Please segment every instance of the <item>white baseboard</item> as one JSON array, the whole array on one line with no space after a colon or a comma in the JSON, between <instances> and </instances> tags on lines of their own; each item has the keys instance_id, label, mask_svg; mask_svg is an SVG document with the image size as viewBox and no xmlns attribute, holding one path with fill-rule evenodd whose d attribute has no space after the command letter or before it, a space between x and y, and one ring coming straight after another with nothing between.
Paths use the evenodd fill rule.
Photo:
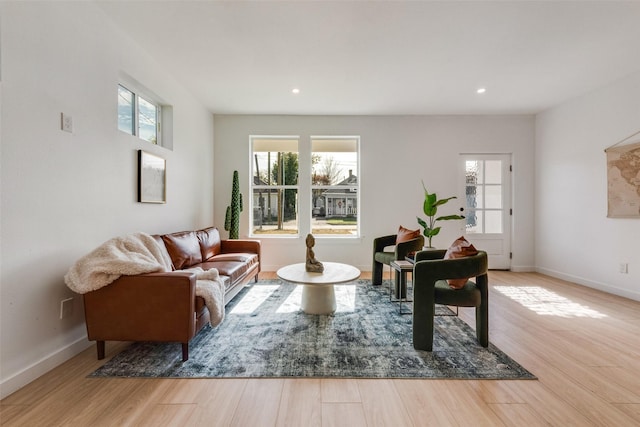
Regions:
<instances>
[{"instance_id":1,"label":"white baseboard","mask_svg":"<svg viewBox=\"0 0 640 427\"><path fill-rule=\"evenodd\" d=\"M640 301L640 292L633 291L622 289L603 283L594 281L578 276L568 274L545 268L538 267L536 272L567 281L605 292L615 295L638 301Z\"/></svg>"},{"instance_id":2,"label":"white baseboard","mask_svg":"<svg viewBox=\"0 0 640 427\"><path fill-rule=\"evenodd\" d=\"M510 268L510 271L515 272L535 272L536 270L534 266L513 266L513 264Z\"/></svg>"},{"instance_id":3,"label":"white baseboard","mask_svg":"<svg viewBox=\"0 0 640 427\"><path fill-rule=\"evenodd\" d=\"M0 382L0 399L3 399L31 382L73 357L92 345L85 336L65 347L45 357L31 365L5 379Z\"/></svg>"}]
</instances>

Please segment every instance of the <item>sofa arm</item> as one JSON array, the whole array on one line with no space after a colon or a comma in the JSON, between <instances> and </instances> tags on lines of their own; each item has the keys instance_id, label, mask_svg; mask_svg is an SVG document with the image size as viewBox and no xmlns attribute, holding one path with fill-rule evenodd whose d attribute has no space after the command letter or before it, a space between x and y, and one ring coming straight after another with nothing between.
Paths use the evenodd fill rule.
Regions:
<instances>
[{"instance_id":1,"label":"sofa arm","mask_svg":"<svg viewBox=\"0 0 640 427\"><path fill-rule=\"evenodd\" d=\"M95 291L84 294L85 316L89 340L104 341L110 340L119 341L165 341L188 342L195 332L195 296L196 274L187 272L163 272L121 277L109 285Z\"/></svg>"},{"instance_id":2,"label":"sofa arm","mask_svg":"<svg viewBox=\"0 0 640 427\"><path fill-rule=\"evenodd\" d=\"M261 243L259 240L243 239L228 239L226 240L221 240L221 253L254 253L260 256L261 248Z\"/></svg>"}]
</instances>

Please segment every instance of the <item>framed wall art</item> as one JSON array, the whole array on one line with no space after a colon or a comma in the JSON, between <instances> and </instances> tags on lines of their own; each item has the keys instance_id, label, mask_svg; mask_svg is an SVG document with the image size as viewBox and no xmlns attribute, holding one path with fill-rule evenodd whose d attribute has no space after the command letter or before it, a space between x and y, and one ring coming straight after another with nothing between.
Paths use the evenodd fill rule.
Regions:
<instances>
[{"instance_id":1,"label":"framed wall art","mask_svg":"<svg viewBox=\"0 0 640 427\"><path fill-rule=\"evenodd\" d=\"M138 202L147 203L166 203L166 160L160 157L142 150L138 150Z\"/></svg>"},{"instance_id":2,"label":"framed wall art","mask_svg":"<svg viewBox=\"0 0 640 427\"><path fill-rule=\"evenodd\" d=\"M608 208L607 217L612 218L640 218L640 130L634 134L628 137L616 144L605 149L607 164L607 196Z\"/></svg>"}]
</instances>

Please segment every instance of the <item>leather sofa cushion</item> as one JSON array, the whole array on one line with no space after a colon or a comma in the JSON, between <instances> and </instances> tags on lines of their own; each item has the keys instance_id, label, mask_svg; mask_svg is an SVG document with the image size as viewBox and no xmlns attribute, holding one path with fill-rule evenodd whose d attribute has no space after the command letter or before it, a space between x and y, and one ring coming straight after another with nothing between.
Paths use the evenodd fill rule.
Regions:
<instances>
[{"instance_id":1,"label":"leather sofa cushion","mask_svg":"<svg viewBox=\"0 0 640 427\"><path fill-rule=\"evenodd\" d=\"M224 284L225 292L226 292L231 288L232 284L230 277L224 275L220 275L220 279L223 280Z\"/></svg>"},{"instance_id":2,"label":"leather sofa cushion","mask_svg":"<svg viewBox=\"0 0 640 427\"><path fill-rule=\"evenodd\" d=\"M198 265L205 270L212 268L216 268L221 276L229 276L231 283L236 283L249 269L251 266L243 262L233 261L208 261Z\"/></svg>"},{"instance_id":3,"label":"leather sofa cushion","mask_svg":"<svg viewBox=\"0 0 640 427\"><path fill-rule=\"evenodd\" d=\"M174 270L179 270L190 267L203 261L198 239L195 231L186 231L163 235L162 238L166 248L172 260Z\"/></svg>"},{"instance_id":4,"label":"leather sofa cushion","mask_svg":"<svg viewBox=\"0 0 640 427\"><path fill-rule=\"evenodd\" d=\"M221 252L221 240L219 232L217 228L214 227L210 227L205 229L199 230L196 233L200 248L202 259L205 261Z\"/></svg>"},{"instance_id":5,"label":"leather sofa cushion","mask_svg":"<svg viewBox=\"0 0 640 427\"><path fill-rule=\"evenodd\" d=\"M250 266L258 263L259 259L257 254L251 253L225 253L223 254L219 254L207 260L206 262L231 261L242 262Z\"/></svg>"},{"instance_id":6,"label":"leather sofa cushion","mask_svg":"<svg viewBox=\"0 0 640 427\"><path fill-rule=\"evenodd\" d=\"M195 314L196 312L198 317L200 316L202 311L206 306L204 298L199 296L196 296L195 305ZM229 277L225 276L220 276L220 280L221 278L224 282L225 292L227 292L231 286L231 282Z\"/></svg>"}]
</instances>

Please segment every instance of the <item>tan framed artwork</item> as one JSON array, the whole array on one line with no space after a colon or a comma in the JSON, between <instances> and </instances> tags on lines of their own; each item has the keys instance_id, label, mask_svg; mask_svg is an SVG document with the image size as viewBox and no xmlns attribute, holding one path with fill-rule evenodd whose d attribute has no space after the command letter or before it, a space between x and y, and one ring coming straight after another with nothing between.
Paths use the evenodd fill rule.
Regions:
<instances>
[{"instance_id":1,"label":"tan framed artwork","mask_svg":"<svg viewBox=\"0 0 640 427\"><path fill-rule=\"evenodd\" d=\"M607 160L607 196L608 208L607 217L612 218L640 218L640 137L639 132L620 142L627 142L623 145L617 144L605 149Z\"/></svg>"},{"instance_id":2,"label":"tan framed artwork","mask_svg":"<svg viewBox=\"0 0 640 427\"><path fill-rule=\"evenodd\" d=\"M156 203L161 204L166 203L166 160L156 155L146 152L143 150L138 150L138 202L145 203Z\"/></svg>"}]
</instances>

